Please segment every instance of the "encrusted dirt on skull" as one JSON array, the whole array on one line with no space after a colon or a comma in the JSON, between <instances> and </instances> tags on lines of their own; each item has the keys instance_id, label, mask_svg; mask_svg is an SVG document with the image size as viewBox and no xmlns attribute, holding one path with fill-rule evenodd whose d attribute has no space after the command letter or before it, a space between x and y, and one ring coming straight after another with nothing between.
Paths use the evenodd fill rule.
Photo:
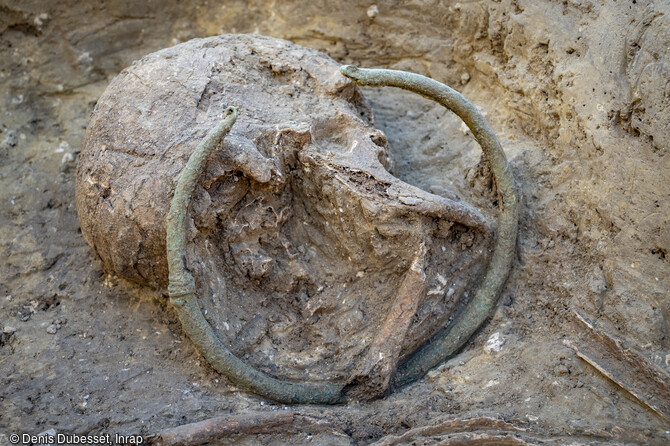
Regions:
<instances>
[{"instance_id":1,"label":"encrusted dirt on skull","mask_svg":"<svg viewBox=\"0 0 670 446\"><path fill-rule=\"evenodd\" d=\"M395 363L419 346L452 318L483 268L491 238L491 219L468 205L425 192L394 178L385 135L374 127L373 116L358 88L338 72L338 64L323 54L282 40L250 35L229 35L192 41L149 55L125 70L109 85L93 113L79 160L77 176L77 206L83 234L110 272L165 291L167 284L165 219L176 182L190 154L231 104L237 107L241 115L219 151L210 159L193 198L189 214L187 265L196 278L200 306L222 342L248 363L279 378L357 380L374 368L384 388ZM395 339L398 349L388 358L370 347L382 328L388 311L408 287L419 296L409 328Z\"/></svg>"}]
</instances>

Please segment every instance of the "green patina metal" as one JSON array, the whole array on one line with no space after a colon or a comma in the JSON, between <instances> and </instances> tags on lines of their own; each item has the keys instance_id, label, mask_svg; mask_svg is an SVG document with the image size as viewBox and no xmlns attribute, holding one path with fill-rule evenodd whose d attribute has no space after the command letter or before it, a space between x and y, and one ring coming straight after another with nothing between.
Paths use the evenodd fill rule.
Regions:
<instances>
[{"instance_id":1,"label":"green patina metal","mask_svg":"<svg viewBox=\"0 0 670 446\"><path fill-rule=\"evenodd\" d=\"M399 365L393 385L398 387L414 381L458 351L488 318L492 312L510 270L515 250L518 222L518 200L513 177L501 146L487 122L478 110L458 92L430 78L402 71L361 69L354 66L343 66L340 71L360 85L398 87L420 94L437 102L456 113L468 126L481 147L495 179L501 199L501 211L495 245L489 264L470 301L454 322L443 330ZM308 382L292 382L271 377L247 365L233 354L221 343L204 317L195 297L195 282L186 265L186 216L191 195L210 155L220 146L223 139L230 131L237 118L237 109L229 106L222 121L210 131L191 156L177 184L167 219L167 248L169 271L169 290L170 300L177 313L186 333L214 368L240 387L277 401L295 404L336 404L346 402L346 383Z\"/></svg>"}]
</instances>

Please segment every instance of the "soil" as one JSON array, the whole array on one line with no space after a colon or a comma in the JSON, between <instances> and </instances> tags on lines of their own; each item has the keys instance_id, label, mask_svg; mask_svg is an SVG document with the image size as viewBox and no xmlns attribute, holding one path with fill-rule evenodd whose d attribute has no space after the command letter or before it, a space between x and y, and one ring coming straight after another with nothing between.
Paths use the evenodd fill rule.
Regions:
<instances>
[{"instance_id":1,"label":"soil","mask_svg":"<svg viewBox=\"0 0 670 446\"><path fill-rule=\"evenodd\" d=\"M127 281L106 268L82 237L75 202L75 171L89 118L99 97L117 74L143 55L199 37L242 32L278 37L324 52L337 62L413 71L432 77L459 90L483 111L502 143L516 177L521 199L521 217L517 259L494 315L460 353L416 383L375 401L331 407L290 407L301 412L327 417L336 428L334 432L270 434L230 439L241 444L365 444L446 418L495 417L543 436L585 443L668 444L670 424L580 358L561 341L575 335L568 321L575 311L667 373L670 369L670 173L668 146L670 135L670 6L666 2L502 1L327 4L315 2L128 2L113 1L82 4L70 1L0 3L0 88L4 102L0 113L0 257L0 440L12 433L150 433L219 415L284 410L284 406L236 389L210 367L184 335L164 296L150 287ZM434 194L474 203L486 212L494 211L489 176L479 163L480 149L458 119L431 102L397 90L363 88L379 129L386 133L396 178Z\"/></svg>"}]
</instances>

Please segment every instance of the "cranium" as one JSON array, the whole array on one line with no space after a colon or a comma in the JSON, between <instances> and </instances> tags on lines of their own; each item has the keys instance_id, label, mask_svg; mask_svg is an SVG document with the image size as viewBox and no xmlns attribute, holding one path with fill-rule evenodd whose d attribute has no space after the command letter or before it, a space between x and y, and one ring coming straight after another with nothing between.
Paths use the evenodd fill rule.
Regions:
<instances>
[{"instance_id":1,"label":"cranium","mask_svg":"<svg viewBox=\"0 0 670 446\"><path fill-rule=\"evenodd\" d=\"M447 324L483 269L492 233L487 217L469 205L428 193L394 178L385 134L374 128L374 119L358 87L339 72L339 65L327 56L282 40L252 35L228 35L192 41L149 55L117 75L96 105L80 155L77 176L77 205L83 235L111 273L163 290L167 289L166 218L175 185L191 153L231 104L239 109L239 118L220 150L210 158L198 184L189 212L187 265L196 280L198 302L221 342L245 362L268 374L287 380L347 381L360 396L377 396L386 390L395 365ZM400 326L388 326L388 315L402 306L403 316ZM400 293L411 298L399 303Z\"/></svg>"}]
</instances>

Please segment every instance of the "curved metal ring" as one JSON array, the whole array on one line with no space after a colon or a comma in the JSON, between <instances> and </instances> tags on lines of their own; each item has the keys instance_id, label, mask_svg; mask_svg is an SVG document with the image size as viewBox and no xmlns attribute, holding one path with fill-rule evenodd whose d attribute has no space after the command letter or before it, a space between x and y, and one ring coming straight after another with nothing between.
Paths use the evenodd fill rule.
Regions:
<instances>
[{"instance_id":1,"label":"curved metal ring","mask_svg":"<svg viewBox=\"0 0 670 446\"><path fill-rule=\"evenodd\" d=\"M340 71L360 85L400 87L420 94L436 101L459 115L470 129L482 148L493 173L502 201L497 238L493 254L483 278L466 308L453 323L399 365L393 385L398 387L417 379L460 349L489 316L496 304L497 298L508 275L515 249L518 220L517 197L513 178L501 147L487 122L472 104L457 92L434 80L412 73L389 70L367 70L345 65ZM297 404L336 404L346 402L345 383L297 383L274 378L247 365L228 350L220 341L204 317L195 297L195 281L186 267L186 217L189 202L197 181L205 166L205 162L232 128L238 114L234 107L228 107L222 121L210 131L191 156L178 181L167 218L167 252L169 271L169 293L171 302L187 335L196 345L211 365L238 386L279 402Z\"/></svg>"}]
</instances>

